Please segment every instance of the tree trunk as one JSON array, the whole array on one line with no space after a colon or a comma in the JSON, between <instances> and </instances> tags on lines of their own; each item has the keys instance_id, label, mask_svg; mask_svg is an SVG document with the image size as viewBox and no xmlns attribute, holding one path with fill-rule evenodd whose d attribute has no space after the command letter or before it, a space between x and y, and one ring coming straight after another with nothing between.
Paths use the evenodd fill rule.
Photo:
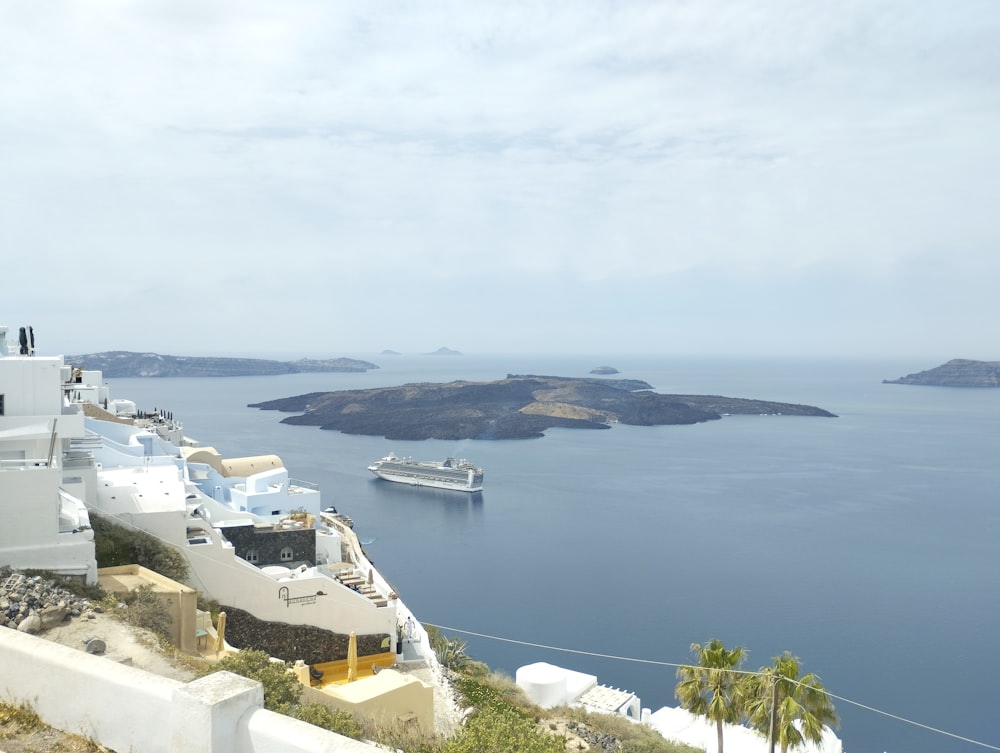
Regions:
<instances>
[{"instance_id":1,"label":"tree trunk","mask_svg":"<svg viewBox=\"0 0 1000 753\"><path fill-rule=\"evenodd\" d=\"M723 753L723 723L721 719L716 720L717 730L718 753Z\"/></svg>"}]
</instances>

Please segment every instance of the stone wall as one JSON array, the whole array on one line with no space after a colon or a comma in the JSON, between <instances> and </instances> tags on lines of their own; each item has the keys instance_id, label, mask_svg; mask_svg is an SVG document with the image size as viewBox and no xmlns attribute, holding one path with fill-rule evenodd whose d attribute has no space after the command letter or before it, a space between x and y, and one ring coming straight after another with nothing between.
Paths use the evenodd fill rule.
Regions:
<instances>
[{"instance_id":1,"label":"stone wall","mask_svg":"<svg viewBox=\"0 0 1000 753\"><path fill-rule=\"evenodd\" d=\"M302 563L315 564L316 560L315 529L309 528L281 530L270 528L261 529L251 525L226 527L223 531L226 538L233 546L237 556L258 566L277 565L290 566ZM292 551L292 558L283 560L281 556L281 550L288 546ZM256 560L247 555L254 550L257 555Z\"/></svg>"},{"instance_id":2,"label":"stone wall","mask_svg":"<svg viewBox=\"0 0 1000 753\"><path fill-rule=\"evenodd\" d=\"M309 625L291 625L286 623L263 621L242 610L229 606L224 606L220 609L226 613L225 639L228 644L237 648L250 648L262 650L274 657L291 662L301 659L309 665L347 659L349 636ZM359 657L381 653L391 649L382 647L389 634L367 634L357 636Z\"/></svg>"}]
</instances>

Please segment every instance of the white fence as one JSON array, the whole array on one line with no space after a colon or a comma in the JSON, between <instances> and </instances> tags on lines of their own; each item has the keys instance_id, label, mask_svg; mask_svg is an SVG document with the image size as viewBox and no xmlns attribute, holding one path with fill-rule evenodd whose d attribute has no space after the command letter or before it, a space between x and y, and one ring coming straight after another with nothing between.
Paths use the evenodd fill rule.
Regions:
<instances>
[{"instance_id":1,"label":"white fence","mask_svg":"<svg viewBox=\"0 0 1000 753\"><path fill-rule=\"evenodd\" d=\"M48 726L83 736L120 753L371 753L380 749L263 709L263 687L257 682L224 671L185 684L11 629L0 628L0 700L9 704L30 706Z\"/></svg>"}]
</instances>

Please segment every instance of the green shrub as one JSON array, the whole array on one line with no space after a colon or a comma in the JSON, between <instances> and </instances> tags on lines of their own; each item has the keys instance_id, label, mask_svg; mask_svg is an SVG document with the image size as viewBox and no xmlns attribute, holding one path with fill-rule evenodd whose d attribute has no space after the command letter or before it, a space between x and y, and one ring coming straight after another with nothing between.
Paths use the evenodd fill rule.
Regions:
<instances>
[{"instance_id":1,"label":"green shrub","mask_svg":"<svg viewBox=\"0 0 1000 753\"><path fill-rule=\"evenodd\" d=\"M484 676L472 676L464 674L455 679L454 684L465 705L481 709L487 706L498 704L520 709L524 711L533 711L534 708L521 689L508 676L498 673L488 673Z\"/></svg>"},{"instance_id":2,"label":"green shrub","mask_svg":"<svg viewBox=\"0 0 1000 753\"><path fill-rule=\"evenodd\" d=\"M212 623L217 624L219 615L221 608L218 601L213 599L207 599L199 590L197 600L197 609L207 612L211 615Z\"/></svg>"},{"instance_id":3,"label":"green shrub","mask_svg":"<svg viewBox=\"0 0 1000 753\"><path fill-rule=\"evenodd\" d=\"M682 743L667 740L653 730L644 727L640 727L646 734L623 742L620 749L620 753L704 753L703 749L691 747Z\"/></svg>"},{"instance_id":4,"label":"green shrub","mask_svg":"<svg viewBox=\"0 0 1000 753\"><path fill-rule=\"evenodd\" d=\"M565 741L564 737L551 735L539 729L532 718L514 708L494 703L472 715L457 735L442 746L441 753L565 753Z\"/></svg>"},{"instance_id":5,"label":"green shrub","mask_svg":"<svg viewBox=\"0 0 1000 753\"><path fill-rule=\"evenodd\" d=\"M187 580L189 569L186 561L176 548L143 531L125 527L104 516L93 513L89 515L94 532L95 550L98 567L102 568L138 564L175 581L183 582Z\"/></svg>"},{"instance_id":6,"label":"green shrub","mask_svg":"<svg viewBox=\"0 0 1000 753\"><path fill-rule=\"evenodd\" d=\"M462 699L464 705L480 709L501 701L502 697L498 689L490 684L471 677L461 676L455 679L455 687Z\"/></svg>"},{"instance_id":7,"label":"green shrub","mask_svg":"<svg viewBox=\"0 0 1000 753\"><path fill-rule=\"evenodd\" d=\"M424 732L419 725L412 722L406 723L396 720L387 720L381 717L375 718L361 715L358 720L362 727L361 739L371 740L389 751L404 751L408 753L441 753L441 740L433 733Z\"/></svg>"},{"instance_id":8,"label":"green shrub","mask_svg":"<svg viewBox=\"0 0 1000 753\"><path fill-rule=\"evenodd\" d=\"M144 584L120 598L125 607L120 614L125 622L136 627L150 630L162 637L169 637L172 619L150 584Z\"/></svg>"},{"instance_id":9,"label":"green shrub","mask_svg":"<svg viewBox=\"0 0 1000 753\"><path fill-rule=\"evenodd\" d=\"M354 739L362 739L362 727L350 712L342 710L336 710L319 703L298 704L290 709L289 715L300 720Z\"/></svg>"},{"instance_id":10,"label":"green shrub","mask_svg":"<svg viewBox=\"0 0 1000 753\"><path fill-rule=\"evenodd\" d=\"M204 672L203 676L219 671L228 671L260 682L263 686L265 709L287 714L298 703L301 696L302 687L285 662L273 661L266 652L252 649L244 649L235 654L227 656Z\"/></svg>"},{"instance_id":11,"label":"green shrub","mask_svg":"<svg viewBox=\"0 0 1000 753\"><path fill-rule=\"evenodd\" d=\"M636 723L621 715L590 712L578 707L562 707L551 711L555 715L564 717L576 722L598 737L609 736L615 738L620 745L620 753L704 753L700 749L691 747L681 743L667 740L655 730L645 725Z\"/></svg>"}]
</instances>

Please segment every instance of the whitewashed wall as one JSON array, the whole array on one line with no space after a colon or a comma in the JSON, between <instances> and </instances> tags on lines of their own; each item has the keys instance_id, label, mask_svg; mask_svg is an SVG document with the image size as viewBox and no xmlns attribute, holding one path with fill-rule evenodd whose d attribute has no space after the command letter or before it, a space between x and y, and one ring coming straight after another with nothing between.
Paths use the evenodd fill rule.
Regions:
<instances>
[{"instance_id":1,"label":"whitewashed wall","mask_svg":"<svg viewBox=\"0 0 1000 753\"><path fill-rule=\"evenodd\" d=\"M317 753L375 753L378 748L263 709L263 692L259 683L228 673L217 673L188 684L169 679L14 630L0 628L0 697L5 703L30 705L49 726L86 737L114 750L138 753Z\"/></svg>"}]
</instances>

